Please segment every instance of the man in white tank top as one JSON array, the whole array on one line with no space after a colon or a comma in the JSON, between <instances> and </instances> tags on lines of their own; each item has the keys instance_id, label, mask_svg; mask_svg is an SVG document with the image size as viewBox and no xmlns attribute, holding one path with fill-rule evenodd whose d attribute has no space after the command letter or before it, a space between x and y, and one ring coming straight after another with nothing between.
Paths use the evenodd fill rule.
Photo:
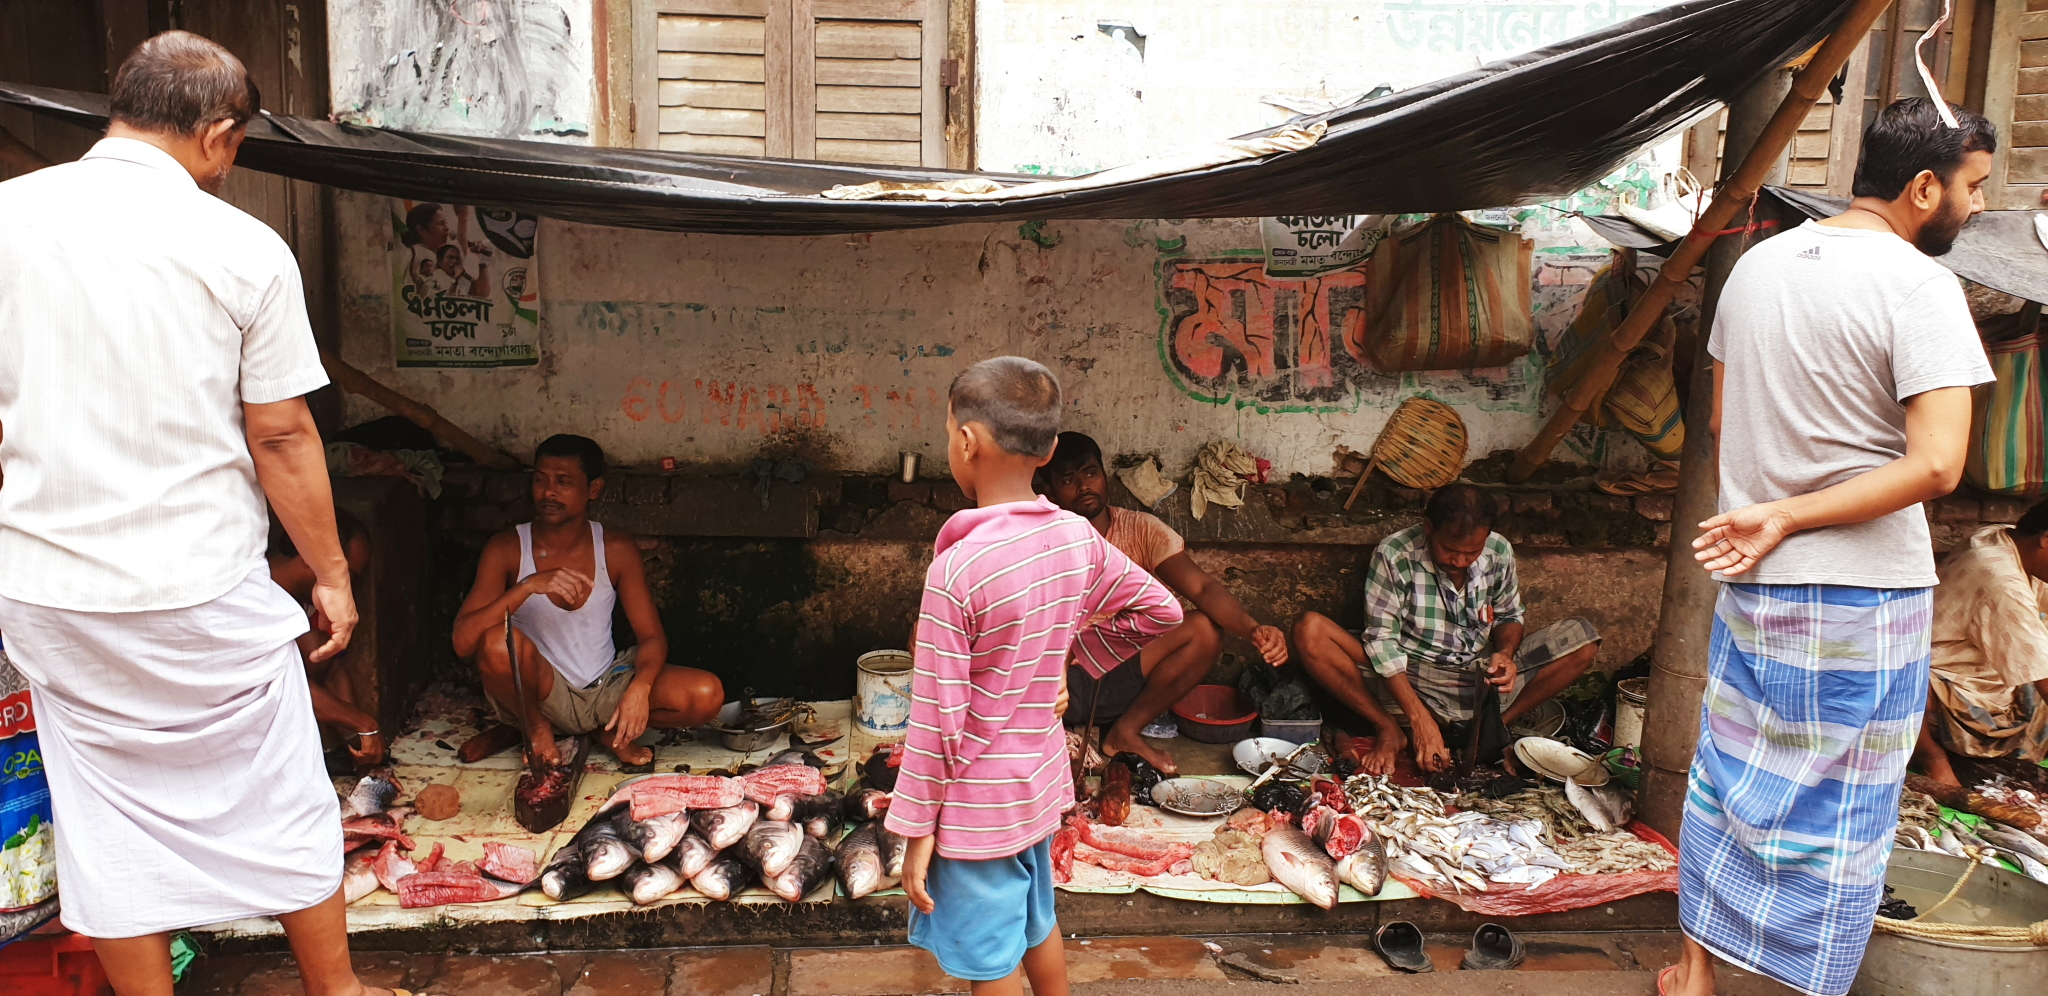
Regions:
<instances>
[{"instance_id":1,"label":"man in white tank top","mask_svg":"<svg viewBox=\"0 0 2048 996\"><path fill-rule=\"evenodd\" d=\"M649 728L690 728L712 720L724 700L720 679L703 670L668 665L666 639L634 537L589 521L587 507L604 489L605 461L599 444L583 436L555 435L536 448L532 485L535 520L491 537L482 554L476 579L453 628L456 653L475 664L506 728L484 731L462 747L461 759L471 762L516 744L523 726L537 761L560 763L554 735L604 732L599 738L628 767L650 763L653 751L632 742ZM613 607L622 607L635 633L636 646L616 649L612 637ZM521 679L515 684L512 653L503 636L506 615L511 614Z\"/></svg>"}]
</instances>

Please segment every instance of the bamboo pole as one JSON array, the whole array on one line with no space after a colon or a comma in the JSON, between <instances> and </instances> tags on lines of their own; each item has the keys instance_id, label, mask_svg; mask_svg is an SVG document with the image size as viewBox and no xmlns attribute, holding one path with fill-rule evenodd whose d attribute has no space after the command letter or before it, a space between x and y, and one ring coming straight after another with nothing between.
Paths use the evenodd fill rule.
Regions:
<instances>
[{"instance_id":1,"label":"bamboo pole","mask_svg":"<svg viewBox=\"0 0 2048 996\"><path fill-rule=\"evenodd\" d=\"M1859 0L1793 81L1790 91L1740 165L1718 191L1705 212L1632 307L1625 320L1597 350L1595 360L1534 439L1519 454L1506 475L1511 482L1524 482L1544 463L1571 426L1581 420L1592 402L1608 389L1624 361L1658 319L1716 238L1750 202L1818 99L1864 39L1892 0Z\"/></svg>"},{"instance_id":2,"label":"bamboo pole","mask_svg":"<svg viewBox=\"0 0 2048 996\"><path fill-rule=\"evenodd\" d=\"M449 421L429 406L406 397L323 349L320 358L330 378L344 392L364 397L431 432L487 468L495 470L517 470L520 466L517 461L480 441Z\"/></svg>"}]
</instances>

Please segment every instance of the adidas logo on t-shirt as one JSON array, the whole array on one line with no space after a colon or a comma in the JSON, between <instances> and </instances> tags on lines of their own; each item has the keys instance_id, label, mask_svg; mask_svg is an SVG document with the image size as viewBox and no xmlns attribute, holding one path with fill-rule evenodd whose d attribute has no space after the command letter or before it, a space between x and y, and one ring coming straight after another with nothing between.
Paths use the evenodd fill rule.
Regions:
<instances>
[{"instance_id":1,"label":"adidas logo on t-shirt","mask_svg":"<svg viewBox=\"0 0 2048 996\"><path fill-rule=\"evenodd\" d=\"M1802 259L1817 260L1820 258L1820 246L1816 244L1796 254L1796 258Z\"/></svg>"}]
</instances>

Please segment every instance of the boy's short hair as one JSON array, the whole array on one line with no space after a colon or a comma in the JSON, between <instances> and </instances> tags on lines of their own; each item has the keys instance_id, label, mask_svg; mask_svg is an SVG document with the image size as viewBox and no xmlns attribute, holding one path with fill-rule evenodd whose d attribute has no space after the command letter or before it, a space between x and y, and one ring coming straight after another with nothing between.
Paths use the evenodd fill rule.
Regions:
<instances>
[{"instance_id":1,"label":"boy's short hair","mask_svg":"<svg viewBox=\"0 0 2048 996\"><path fill-rule=\"evenodd\" d=\"M534 459L536 466L543 457L567 457L579 459L588 481L593 482L603 479L606 471L605 455L597 442L585 436L570 434L556 434L542 441L535 449Z\"/></svg>"},{"instance_id":2,"label":"boy's short hair","mask_svg":"<svg viewBox=\"0 0 2048 996\"><path fill-rule=\"evenodd\" d=\"M962 425L977 421L986 427L996 442L1005 451L1024 456L1045 457L1053 451L1059 432L1062 401L1061 386L1048 368L1030 359L1005 355L976 363L957 375L949 389L949 407L955 421Z\"/></svg>"},{"instance_id":3,"label":"boy's short hair","mask_svg":"<svg viewBox=\"0 0 2048 996\"><path fill-rule=\"evenodd\" d=\"M1097 442L1087 435L1076 431L1069 431L1058 434L1055 450L1043 473L1049 476L1055 476L1075 471L1093 461L1102 462L1102 452Z\"/></svg>"}]
</instances>

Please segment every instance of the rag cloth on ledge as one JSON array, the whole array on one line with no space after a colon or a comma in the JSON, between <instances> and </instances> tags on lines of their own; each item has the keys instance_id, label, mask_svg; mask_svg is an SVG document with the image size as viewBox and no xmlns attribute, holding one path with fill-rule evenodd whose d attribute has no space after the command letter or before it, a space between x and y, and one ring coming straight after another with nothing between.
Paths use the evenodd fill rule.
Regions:
<instances>
[{"instance_id":1,"label":"rag cloth on ledge","mask_svg":"<svg viewBox=\"0 0 2048 996\"><path fill-rule=\"evenodd\" d=\"M1231 440L1215 440L1205 445L1199 453L1190 484L1191 488L1190 503L1192 515L1198 520L1204 517L1207 507L1211 504L1234 509L1243 505L1246 483L1260 475L1257 460Z\"/></svg>"}]
</instances>

